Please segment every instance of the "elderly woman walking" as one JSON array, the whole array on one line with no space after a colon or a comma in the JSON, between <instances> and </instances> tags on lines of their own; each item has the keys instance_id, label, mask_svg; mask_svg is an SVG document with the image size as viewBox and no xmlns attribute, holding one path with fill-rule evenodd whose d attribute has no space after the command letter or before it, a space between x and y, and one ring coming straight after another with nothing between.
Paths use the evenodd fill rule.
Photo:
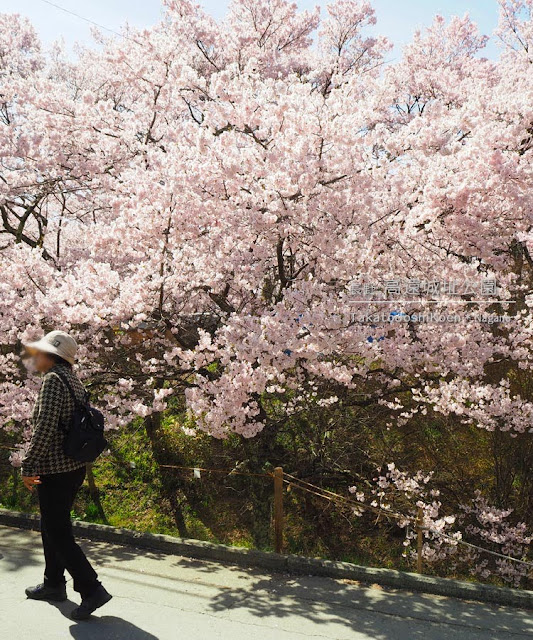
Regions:
<instances>
[{"instance_id":1,"label":"elderly woman walking","mask_svg":"<svg viewBox=\"0 0 533 640\"><path fill-rule=\"evenodd\" d=\"M38 341L25 345L35 367L43 376L43 383L32 415L33 431L31 441L22 465L22 475L25 486L31 491L37 488L41 518L41 531L45 562L44 584L26 589L26 597L38 600L63 601L67 599L66 591L65 570L72 576L74 590L80 593L83 602L71 614L75 620L87 619L92 612L109 601L111 597L98 580L97 575L81 548L76 543L73 535L70 513L75 497L85 478L85 462L80 462L68 457L64 452L65 426L71 423L76 401L82 403L86 401L86 391L72 369L78 345L71 336L61 331L52 331Z\"/></svg>"}]
</instances>

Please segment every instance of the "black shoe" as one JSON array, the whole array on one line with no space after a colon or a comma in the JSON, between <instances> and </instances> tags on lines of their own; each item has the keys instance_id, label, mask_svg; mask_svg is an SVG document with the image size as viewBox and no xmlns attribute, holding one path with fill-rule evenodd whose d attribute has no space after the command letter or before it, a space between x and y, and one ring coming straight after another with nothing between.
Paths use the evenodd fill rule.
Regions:
<instances>
[{"instance_id":1,"label":"black shoe","mask_svg":"<svg viewBox=\"0 0 533 640\"><path fill-rule=\"evenodd\" d=\"M91 614L97 609L101 607L111 600L112 596L105 589L102 585L99 585L95 591L91 596L82 599L81 605L75 609L71 614L72 619L77 620L84 620L90 617Z\"/></svg>"},{"instance_id":2,"label":"black shoe","mask_svg":"<svg viewBox=\"0 0 533 640\"><path fill-rule=\"evenodd\" d=\"M57 587L52 587L45 584L40 584L34 587L29 587L24 591L29 599L61 602L67 599L66 587L65 584Z\"/></svg>"}]
</instances>

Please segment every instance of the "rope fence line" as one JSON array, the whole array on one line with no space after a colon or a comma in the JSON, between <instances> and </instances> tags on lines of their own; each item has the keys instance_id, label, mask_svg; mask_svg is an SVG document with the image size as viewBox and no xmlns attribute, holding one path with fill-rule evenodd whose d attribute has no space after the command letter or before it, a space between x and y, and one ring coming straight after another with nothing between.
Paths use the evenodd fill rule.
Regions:
<instances>
[{"instance_id":1,"label":"rope fence line","mask_svg":"<svg viewBox=\"0 0 533 640\"><path fill-rule=\"evenodd\" d=\"M204 472L209 473L218 473L226 475L236 475L254 477L259 477L272 478L274 474L270 473L255 473L238 471L234 470L220 469L212 469L197 467L189 467L176 465L172 465L160 464L159 467L163 468L181 470Z\"/></svg>"},{"instance_id":2,"label":"rope fence line","mask_svg":"<svg viewBox=\"0 0 533 640\"><path fill-rule=\"evenodd\" d=\"M302 490L335 504L340 502L345 505L361 510L374 512L380 515L410 524L421 530L447 540L452 545L462 545L493 556L527 566L533 569L533 563L494 551L466 541L462 539L458 539L431 528L423 526L420 516L410 516L381 507L359 502L301 479L294 475L283 471L283 483L290 487ZM211 469L196 467L189 467L174 465L158 465L163 468L216 473L222 473L226 475L237 475L274 478L276 473L255 473L243 472L220 469Z\"/></svg>"},{"instance_id":3,"label":"rope fence line","mask_svg":"<svg viewBox=\"0 0 533 640\"><path fill-rule=\"evenodd\" d=\"M257 473L223 469L213 469L201 467L194 467L175 465L160 464L159 468L205 473L219 473L227 476L234 475L274 479L282 477L282 484L302 490L335 504L341 503L345 506L349 506L358 510L369 511L399 521L416 526L417 530L430 533L447 541L454 546L461 545L499 558L508 561L517 563L533 569L533 563L491 550L466 541L461 538L455 538L444 533L423 525L421 515L415 516L410 516L382 507L355 501L347 497L316 485L284 471L278 467L272 472ZM0 448L13 451L18 448L0 444ZM278 494L274 499L282 504L282 497ZM280 551L283 543L278 540L277 545ZM278 506L278 513L282 513ZM419 555L422 549L419 547Z\"/></svg>"},{"instance_id":4,"label":"rope fence line","mask_svg":"<svg viewBox=\"0 0 533 640\"><path fill-rule=\"evenodd\" d=\"M526 561L479 546L461 539L457 539L444 533L431 528L423 526L419 521L419 517L409 516L371 505L353 501L345 497L302 480L288 473L284 473L285 476L293 479L293 482L285 480L286 483L292 486L296 486L313 494L333 502L340 501L345 504L354 505L355 507L372 511L414 524L417 528L442 538L455 546L459 544L503 559L527 566L533 569L533 562ZM303 483L297 486L294 481ZM309 489L302 485L302 484L314 488Z\"/></svg>"},{"instance_id":5,"label":"rope fence line","mask_svg":"<svg viewBox=\"0 0 533 640\"><path fill-rule=\"evenodd\" d=\"M359 502L308 482L300 479L293 475L284 472L284 476L292 479L290 481L284 480L289 486L297 486L295 483L297 482L312 488L312 491L304 486L297 487L309 491L324 498L334 501L339 500L356 508L375 512L399 520L405 520L409 522L414 522L415 518L411 516L406 516L403 514L381 507Z\"/></svg>"}]
</instances>

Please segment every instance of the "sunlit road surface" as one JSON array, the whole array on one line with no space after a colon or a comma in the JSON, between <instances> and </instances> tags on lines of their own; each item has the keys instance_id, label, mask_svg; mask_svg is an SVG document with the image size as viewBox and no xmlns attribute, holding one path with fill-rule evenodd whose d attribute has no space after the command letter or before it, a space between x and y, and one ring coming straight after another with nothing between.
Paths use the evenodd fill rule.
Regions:
<instances>
[{"instance_id":1,"label":"sunlit road surface","mask_svg":"<svg viewBox=\"0 0 533 640\"><path fill-rule=\"evenodd\" d=\"M0 527L0 592L1 638L22 640L59 640L64 639L91 640L298 640L306 638L345 640L460 640L533 638L533 612L361 585L319 577L274 575L258 570L252 570L102 543L83 542L84 547L97 568L102 581L115 598L86 623L76 623L69 619L69 614L79 600L68 581L69 601L57 605L26 600L23 588L41 581L43 568L39 533Z\"/></svg>"}]
</instances>

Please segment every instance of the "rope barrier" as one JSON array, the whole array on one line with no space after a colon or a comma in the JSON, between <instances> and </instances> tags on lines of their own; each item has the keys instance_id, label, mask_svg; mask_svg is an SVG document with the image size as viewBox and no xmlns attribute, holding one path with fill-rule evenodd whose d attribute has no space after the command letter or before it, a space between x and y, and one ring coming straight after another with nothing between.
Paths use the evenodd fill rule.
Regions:
<instances>
[{"instance_id":1,"label":"rope barrier","mask_svg":"<svg viewBox=\"0 0 533 640\"><path fill-rule=\"evenodd\" d=\"M415 525L417 521L416 516L410 516L381 507L356 501L329 490L308 482L288 473L284 472L283 482L289 486L305 491L335 504L341 502L345 505L366 511L370 511L397 520ZM453 545L462 545L480 552L489 554L507 561L518 563L533 568L533 563L494 551L466 541L462 539L457 539L442 532L426 527L422 527L423 530L446 540ZM226 475L236 475L254 477L273 478L273 474L268 472L262 473L256 473L222 469L215 469L161 464L161 468L189 471L193 472L197 471L205 473L218 473ZM0 444L0 448L13 451L17 449Z\"/></svg>"},{"instance_id":2,"label":"rope barrier","mask_svg":"<svg viewBox=\"0 0 533 640\"><path fill-rule=\"evenodd\" d=\"M219 473L227 475L237 475L255 477L265 477L272 478L274 474L268 473L257 473L243 472L231 470L221 469L210 469L198 467L190 467L174 465L167 465L161 464L160 467L164 468L182 470L206 472L207 473Z\"/></svg>"},{"instance_id":3,"label":"rope barrier","mask_svg":"<svg viewBox=\"0 0 533 640\"><path fill-rule=\"evenodd\" d=\"M417 519L413 516L408 516L370 505L353 501L345 497L307 482L287 473L283 473L288 477L292 478L296 481L314 488L319 491L312 490L300 485L295 484L285 480L287 484L291 485L333 502L340 500L346 504L354 505L358 508L370 510L415 524ZM533 563L493 551L466 541L462 539L456 539L446 534L427 527L422 527L423 530L445 539L449 542L455 545L459 544L500 558L527 566L533 569ZM328 496L318 492L323 492L329 494Z\"/></svg>"},{"instance_id":4,"label":"rope barrier","mask_svg":"<svg viewBox=\"0 0 533 640\"><path fill-rule=\"evenodd\" d=\"M416 519L410 516L406 516L403 514L380 507L367 504L352 500L346 497L308 482L300 479L293 475L286 473L283 475L293 479L291 481L284 481L290 485L296 486L295 482L301 483L313 488L314 492L304 486L297 487L333 501L338 500L355 507L385 515L398 520L404 520L408 522L414 522ZM329 495L322 495L324 493Z\"/></svg>"}]
</instances>

